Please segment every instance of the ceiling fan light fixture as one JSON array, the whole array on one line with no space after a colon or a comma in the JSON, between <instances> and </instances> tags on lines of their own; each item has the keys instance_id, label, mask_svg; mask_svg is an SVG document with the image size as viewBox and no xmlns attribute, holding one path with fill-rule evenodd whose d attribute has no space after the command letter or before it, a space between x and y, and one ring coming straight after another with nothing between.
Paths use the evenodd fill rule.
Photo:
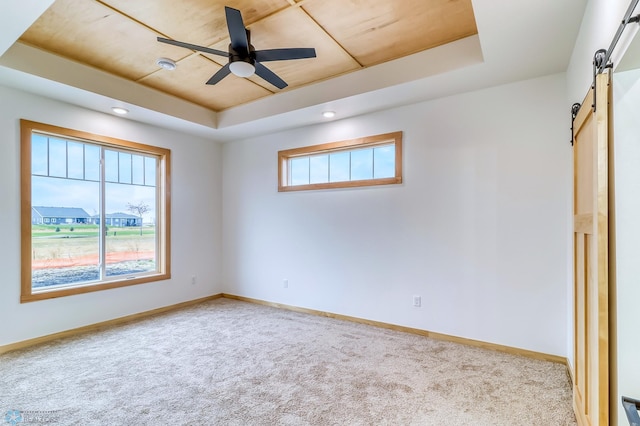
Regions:
<instances>
[{"instance_id":1,"label":"ceiling fan light fixture","mask_svg":"<svg viewBox=\"0 0 640 426\"><path fill-rule=\"evenodd\" d=\"M112 107L112 111L117 114L122 115L126 115L129 111L126 109L122 107Z\"/></svg>"},{"instance_id":2,"label":"ceiling fan light fixture","mask_svg":"<svg viewBox=\"0 0 640 426\"><path fill-rule=\"evenodd\" d=\"M239 77L249 77L255 73L255 66L249 62L241 61L234 61L229 66L230 72Z\"/></svg>"},{"instance_id":3,"label":"ceiling fan light fixture","mask_svg":"<svg viewBox=\"0 0 640 426\"><path fill-rule=\"evenodd\" d=\"M172 59L161 57L156 60L156 64L162 68L166 70L167 70L171 71L176 69L177 65Z\"/></svg>"},{"instance_id":4,"label":"ceiling fan light fixture","mask_svg":"<svg viewBox=\"0 0 640 426\"><path fill-rule=\"evenodd\" d=\"M323 117L326 118L331 118L335 117L336 114L335 111L324 111L322 114Z\"/></svg>"}]
</instances>

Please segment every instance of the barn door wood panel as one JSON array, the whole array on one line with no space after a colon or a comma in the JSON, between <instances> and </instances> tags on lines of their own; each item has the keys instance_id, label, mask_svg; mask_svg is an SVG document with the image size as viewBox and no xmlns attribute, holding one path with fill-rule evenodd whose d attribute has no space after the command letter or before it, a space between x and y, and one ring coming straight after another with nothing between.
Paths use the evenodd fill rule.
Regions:
<instances>
[{"instance_id":1,"label":"barn door wood panel","mask_svg":"<svg viewBox=\"0 0 640 426\"><path fill-rule=\"evenodd\" d=\"M600 426L609 425L609 316L608 301L609 297L608 262L608 164L609 72L596 75L596 83L585 99L574 121L574 254L573 258L574 274L574 376L573 405L579 425ZM594 89L596 94L596 110L592 109Z\"/></svg>"}]
</instances>

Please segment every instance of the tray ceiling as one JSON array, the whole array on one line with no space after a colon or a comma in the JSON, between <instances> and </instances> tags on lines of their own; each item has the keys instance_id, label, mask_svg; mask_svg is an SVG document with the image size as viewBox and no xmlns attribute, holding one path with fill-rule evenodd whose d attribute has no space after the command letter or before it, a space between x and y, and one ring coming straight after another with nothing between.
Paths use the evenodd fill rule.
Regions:
<instances>
[{"instance_id":1,"label":"tray ceiling","mask_svg":"<svg viewBox=\"0 0 640 426\"><path fill-rule=\"evenodd\" d=\"M252 43L257 50L292 47L315 47L318 58L289 61L271 62L264 64L289 84L285 91L400 58L476 34L476 24L470 0L229 0L222 1L201 0L58 0L22 35L20 41L49 52L105 71L215 111L220 111L281 92L256 76L245 79L231 75L214 86L204 84L227 61L223 58L156 42L159 36L226 51L229 43L224 11L224 5L241 10L246 25L251 31ZM177 69L170 72L155 65L158 57L169 57L177 62Z\"/></svg>"}]
</instances>

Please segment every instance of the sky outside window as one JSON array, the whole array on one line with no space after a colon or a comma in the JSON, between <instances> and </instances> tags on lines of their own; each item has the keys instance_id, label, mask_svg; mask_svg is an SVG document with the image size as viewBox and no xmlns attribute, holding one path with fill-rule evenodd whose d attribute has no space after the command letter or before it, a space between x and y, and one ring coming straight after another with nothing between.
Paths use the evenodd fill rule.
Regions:
<instances>
[{"instance_id":1,"label":"sky outside window","mask_svg":"<svg viewBox=\"0 0 640 426\"><path fill-rule=\"evenodd\" d=\"M105 160L105 180L109 182L118 182L118 174L119 170L118 165L118 152L109 150L105 150L104 154Z\"/></svg>"},{"instance_id":2,"label":"sky outside window","mask_svg":"<svg viewBox=\"0 0 640 426\"><path fill-rule=\"evenodd\" d=\"M96 215L99 211L98 182L100 178L100 146L50 137L38 134L32 134L32 205L52 207L76 207L84 209L89 215ZM151 209L143 218L145 222L153 222L155 218L155 188L157 165L157 160L152 157L115 151L106 149L105 154L105 174L107 181L123 183L116 189L111 189L107 205L106 213L130 213L127 208L127 204L147 203Z\"/></svg>"},{"instance_id":3,"label":"sky outside window","mask_svg":"<svg viewBox=\"0 0 640 426\"><path fill-rule=\"evenodd\" d=\"M84 149L84 158L85 180L98 181L100 177L100 149L98 146L90 145L85 144Z\"/></svg>"},{"instance_id":4,"label":"sky outside window","mask_svg":"<svg viewBox=\"0 0 640 426\"><path fill-rule=\"evenodd\" d=\"M367 180L391 177L395 176L395 150L393 146L374 147L334 153L293 158L289 160L290 185L301 185L348 181Z\"/></svg>"},{"instance_id":5,"label":"sky outside window","mask_svg":"<svg viewBox=\"0 0 640 426\"><path fill-rule=\"evenodd\" d=\"M317 156L313 156L309 158L310 164L310 184L327 183L329 180L329 155L319 155Z\"/></svg>"},{"instance_id":6,"label":"sky outside window","mask_svg":"<svg viewBox=\"0 0 640 426\"><path fill-rule=\"evenodd\" d=\"M48 175L48 148L47 137L40 135L34 135L32 143L32 173L35 175Z\"/></svg>"},{"instance_id":7,"label":"sky outside window","mask_svg":"<svg viewBox=\"0 0 640 426\"><path fill-rule=\"evenodd\" d=\"M68 142L67 146L68 162L68 178L73 179L84 179L84 144L79 143L75 142Z\"/></svg>"},{"instance_id":8,"label":"sky outside window","mask_svg":"<svg viewBox=\"0 0 640 426\"><path fill-rule=\"evenodd\" d=\"M58 139L50 138L49 143L49 176L62 177L66 177L67 173L67 158L66 141Z\"/></svg>"},{"instance_id":9,"label":"sky outside window","mask_svg":"<svg viewBox=\"0 0 640 426\"><path fill-rule=\"evenodd\" d=\"M349 181L350 175L350 153L348 152L330 153L330 169L329 178L330 182L336 182Z\"/></svg>"},{"instance_id":10,"label":"sky outside window","mask_svg":"<svg viewBox=\"0 0 640 426\"><path fill-rule=\"evenodd\" d=\"M132 155L127 153L119 152L119 182L122 183L128 183L128 184L132 183Z\"/></svg>"},{"instance_id":11,"label":"sky outside window","mask_svg":"<svg viewBox=\"0 0 640 426\"><path fill-rule=\"evenodd\" d=\"M373 179L373 148L367 148L365 149L360 149L351 151L351 169L350 180L356 180Z\"/></svg>"},{"instance_id":12,"label":"sky outside window","mask_svg":"<svg viewBox=\"0 0 640 426\"><path fill-rule=\"evenodd\" d=\"M297 158L291 159L290 163L290 167L291 185L304 185L309 184L309 157L304 157L302 158Z\"/></svg>"},{"instance_id":13,"label":"sky outside window","mask_svg":"<svg viewBox=\"0 0 640 426\"><path fill-rule=\"evenodd\" d=\"M144 184L148 186L156 186L156 177L157 159L150 157L144 157L144 166L145 180Z\"/></svg>"},{"instance_id":14,"label":"sky outside window","mask_svg":"<svg viewBox=\"0 0 640 426\"><path fill-rule=\"evenodd\" d=\"M373 149L374 166L374 179L383 178L389 178L395 176L395 148L392 144L387 146L381 146Z\"/></svg>"},{"instance_id":15,"label":"sky outside window","mask_svg":"<svg viewBox=\"0 0 640 426\"><path fill-rule=\"evenodd\" d=\"M132 155L132 183L138 185L144 185L144 157L139 155Z\"/></svg>"}]
</instances>

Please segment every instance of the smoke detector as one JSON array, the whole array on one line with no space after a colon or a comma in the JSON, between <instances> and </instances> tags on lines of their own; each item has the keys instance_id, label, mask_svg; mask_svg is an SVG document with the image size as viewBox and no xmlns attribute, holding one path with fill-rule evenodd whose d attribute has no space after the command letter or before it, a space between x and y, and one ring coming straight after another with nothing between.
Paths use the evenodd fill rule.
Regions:
<instances>
[{"instance_id":1,"label":"smoke detector","mask_svg":"<svg viewBox=\"0 0 640 426\"><path fill-rule=\"evenodd\" d=\"M171 59L162 57L163 58L159 58L156 60L156 64L162 68L170 71L175 70L177 66L175 62Z\"/></svg>"}]
</instances>

